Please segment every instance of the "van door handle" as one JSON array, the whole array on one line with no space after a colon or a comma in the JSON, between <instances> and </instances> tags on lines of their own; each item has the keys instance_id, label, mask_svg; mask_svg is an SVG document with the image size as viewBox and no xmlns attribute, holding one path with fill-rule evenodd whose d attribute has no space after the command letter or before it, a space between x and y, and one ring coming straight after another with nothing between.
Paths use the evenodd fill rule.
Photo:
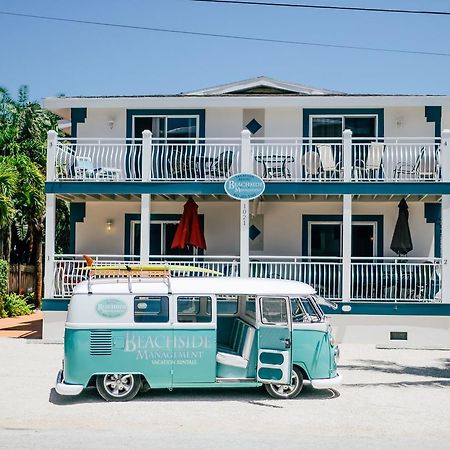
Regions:
<instances>
[{"instance_id":1,"label":"van door handle","mask_svg":"<svg viewBox=\"0 0 450 450\"><path fill-rule=\"evenodd\" d=\"M288 339L281 338L280 341L284 342L285 348L289 349L290 347L291 349L291 339L287 338Z\"/></svg>"}]
</instances>

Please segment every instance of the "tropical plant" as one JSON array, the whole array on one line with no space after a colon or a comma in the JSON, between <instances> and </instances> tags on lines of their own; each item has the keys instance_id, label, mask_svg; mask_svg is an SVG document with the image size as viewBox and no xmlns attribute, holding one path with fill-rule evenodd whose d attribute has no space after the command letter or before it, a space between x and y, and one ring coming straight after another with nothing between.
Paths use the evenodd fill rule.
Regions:
<instances>
[{"instance_id":1,"label":"tropical plant","mask_svg":"<svg viewBox=\"0 0 450 450\"><path fill-rule=\"evenodd\" d=\"M57 129L57 116L41 107L38 103L28 101L28 87L21 86L18 97L15 101L4 88L0 88L0 257L15 263L32 264L36 266L36 306L40 303L42 292L42 254L45 212L45 181L47 130ZM57 205L57 214L62 220L58 225L60 236L68 236L68 212L66 204L60 201Z\"/></svg>"}]
</instances>

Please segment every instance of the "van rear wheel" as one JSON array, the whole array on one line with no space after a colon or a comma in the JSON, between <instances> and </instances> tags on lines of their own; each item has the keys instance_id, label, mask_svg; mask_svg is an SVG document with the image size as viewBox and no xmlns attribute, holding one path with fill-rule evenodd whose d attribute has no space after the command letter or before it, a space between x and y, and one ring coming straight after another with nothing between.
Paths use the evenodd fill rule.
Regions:
<instances>
[{"instance_id":1,"label":"van rear wheel","mask_svg":"<svg viewBox=\"0 0 450 450\"><path fill-rule=\"evenodd\" d=\"M292 399L298 396L301 391L303 387L303 376L300 370L295 366L292 371L292 377L290 385L271 384L265 384L265 387L270 396L274 398L281 399Z\"/></svg>"},{"instance_id":2,"label":"van rear wheel","mask_svg":"<svg viewBox=\"0 0 450 450\"><path fill-rule=\"evenodd\" d=\"M116 401L114 402L128 401L134 398L141 388L142 384L141 375L112 373L113 374L98 375L96 379L96 386L99 393L106 401Z\"/></svg>"}]
</instances>

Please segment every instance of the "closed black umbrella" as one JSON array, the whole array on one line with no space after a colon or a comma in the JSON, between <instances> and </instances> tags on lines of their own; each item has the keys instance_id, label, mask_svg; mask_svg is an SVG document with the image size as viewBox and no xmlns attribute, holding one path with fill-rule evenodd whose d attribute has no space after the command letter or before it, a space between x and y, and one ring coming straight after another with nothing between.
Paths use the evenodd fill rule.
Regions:
<instances>
[{"instance_id":1,"label":"closed black umbrella","mask_svg":"<svg viewBox=\"0 0 450 450\"><path fill-rule=\"evenodd\" d=\"M397 255L401 256L406 254L413 249L413 247L409 225L408 221L409 215L407 202L403 198L398 205L399 211L398 219L397 220L390 247Z\"/></svg>"}]
</instances>

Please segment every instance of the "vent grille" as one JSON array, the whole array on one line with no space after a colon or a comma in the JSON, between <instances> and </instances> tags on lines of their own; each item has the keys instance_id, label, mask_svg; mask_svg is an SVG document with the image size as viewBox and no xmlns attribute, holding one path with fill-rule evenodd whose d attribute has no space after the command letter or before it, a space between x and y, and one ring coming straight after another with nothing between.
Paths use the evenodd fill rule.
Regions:
<instances>
[{"instance_id":1,"label":"vent grille","mask_svg":"<svg viewBox=\"0 0 450 450\"><path fill-rule=\"evenodd\" d=\"M94 330L90 332L90 356L107 356L111 355L112 347L112 334L111 330Z\"/></svg>"}]
</instances>

